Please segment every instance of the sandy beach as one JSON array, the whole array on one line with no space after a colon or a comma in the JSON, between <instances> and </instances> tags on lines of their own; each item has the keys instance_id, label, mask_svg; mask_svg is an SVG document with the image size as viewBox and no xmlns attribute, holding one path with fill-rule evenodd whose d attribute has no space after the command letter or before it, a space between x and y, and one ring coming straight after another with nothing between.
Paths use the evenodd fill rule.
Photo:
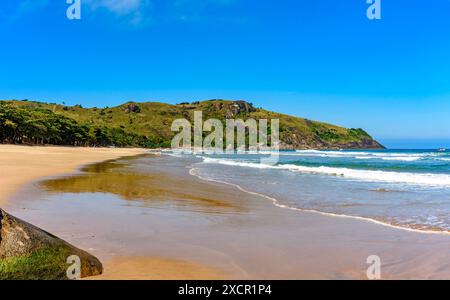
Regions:
<instances>
[{"instance_id":1,"label":"sandy beach","mask_svg":"<svg viewBox=\"0 0 450 300\"><path fill-rule=\"evenodd\" d=\"M126 148L76 148L72 147L32 146L0 145L0 207L7 209L10 204L7 200L25 185L50 177L74 174L83 166L104 161L112 160L124 157L132 157L150 152L144 149ZM113 260L104 262L105 270L104 275L96 279L173 279L180 278L197 279L206 278L217 279L224 278L224 274L211 268L197 264L184 261L165 259L157 257L118 257ZM151 274L144 271L152 268ZM27 194L26 198L30 198Z\"/></svg>"},{"instance_id":2,"label":"sandy beach","mask_svg":"<svg viewBox=\"0 0 450 300\"><path fill-rule=\"evenodd\" d=\"M37 184L28 184L12 196L19 186L43 176L67 174L77 169L74 158L71 169L63 162L71 156L70 151L81 157L77 165L86 165L93 161L104 160L101 152L93 153L89 160L76 149L42 148L26 148L5 146L2 153L24 153L36 151L39 159L35 166L44 169L46 157L51 157L51 169L16 182L15 189L10 189L8 208L11 213L51 232L97 256L105 264L105 274L96 279L350 279L366 279L367 257L377 254L382 260L382 279L450 279L449 236L414 232L383 226L362 220L343 218L279 208L266 199L217 182L208 182L189 174L189 161L166 156L158 157L150 155L121 159L114 162L92 165L73 176L58 176ZM86 153L98 151L109 153L106 159L126 156L126 150L84 149ZM19 154L14 160L2 157L2 163L13 169L12 160L18 167L23 156ZM32 158L26 158L16 177L23 172ZM130 150L129 155L140 154L139 150ZM61 153L55 158L52 152ZM7 174L2 172L2 181Z\"/></svg>"},{"instance_id":3,"label":"sandy beach","mask_svg":"<svg viewBox=\"0 0 450 300\"><path fill-rule=\"evenodd\" d=\"M92 163L107 160L128 156L132 156L147 153L142 149L124 149L90 148L57 147L47 146L43 147L33 146L0 145L0 206L4 207L7 198L25 184L38 179L50 176L56 176L76 172L81 166Z\"/></svg>"}]
</instances>

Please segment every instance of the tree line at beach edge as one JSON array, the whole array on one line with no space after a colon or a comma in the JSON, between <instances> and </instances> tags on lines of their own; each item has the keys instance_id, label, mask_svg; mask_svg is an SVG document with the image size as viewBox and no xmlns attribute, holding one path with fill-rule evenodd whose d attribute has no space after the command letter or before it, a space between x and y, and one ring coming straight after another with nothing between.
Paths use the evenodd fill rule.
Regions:
<instances>
[{"instance_id":1,"label":"tree line at beach edge","mask_svg":"<svg viewBox=\"0 0 450 300\"><path fill-rule=\"evenodd\" d=\"M105 147L109 146L126 147L140 147L151 148L166 147L170 146L170 142L154 139L153 140L141 135L126 132L121 128L117 128L101 127L89 124L80 124L75 120L65 116L54 113L48 109L36 107L17 107L4 103L0 103L0 143L43 145L47 144L56 145L85 146L92 146Z\"/></svg>"}]
</instances>

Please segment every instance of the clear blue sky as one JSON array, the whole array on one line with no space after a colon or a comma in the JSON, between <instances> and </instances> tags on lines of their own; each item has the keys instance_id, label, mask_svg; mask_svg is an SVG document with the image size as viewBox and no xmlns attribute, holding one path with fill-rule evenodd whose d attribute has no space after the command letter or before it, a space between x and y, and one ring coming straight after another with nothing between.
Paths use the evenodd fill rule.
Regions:
<instances>
[{"instance_id":1,"label":"clear blue sky","mask_svg":"<svg viewBox=\"0 0 450 300\"><path fill-rule=\"evenodd\" d=\"M450 146L450 0L382 0L382 20L370 21L366 18L367 0L96 0L82 0L82 20L70 21L66 18L66 0L0 0L0 99L31 99L89 106L112 106L127 101L162 101L172 103L214 98L243 99L268 109L351 127L361 127L389 146L413 146L414 141L426 139L422 146Z\"/></svg>"}]
</instances>

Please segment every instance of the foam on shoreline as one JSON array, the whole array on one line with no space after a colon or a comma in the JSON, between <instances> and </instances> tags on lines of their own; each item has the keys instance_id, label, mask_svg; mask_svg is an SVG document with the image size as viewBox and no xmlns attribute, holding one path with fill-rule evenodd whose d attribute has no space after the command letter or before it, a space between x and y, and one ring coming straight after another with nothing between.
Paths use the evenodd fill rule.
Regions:
<instances>
[{"instance_id":1,"label":"foam on shoreline","mask_svg":"<svg viewBox=\"0 0 450 300\"><path fill-rule=\"evenodd\" d=\"M332 213L309 209L303 209L286 205L280 203L278 199L259 193L247 190L244 188L237 184L227 182L210 178L204 177L198 174L198 170L191 166L189 172L189 174L198 178L202 180L207 181L219 183L231 186L236 188L241 191L252 195L261 197L270 200L276 207L288 209L302 212L306 212L318 214L326 216L342 218L354 219L372 223L396 229L412 232L420 233L425 234L446 235L450 235L450 231L426 230L417 229L393 224L385 222L371 218L341 214Z\"/></svg>"},{"instance_id":2,"label":"foam on shoreline","mask_svg":"<svg viewBox=\"0 0 450 300\"><path fill-rule=\"evenodd\" d=\"M257 163L232 161L232 160L203 157L203 162L206 163L227 165L261 169L273 169L284 170L301 173L316 174L341 177L351 179L374 182L381 182L400 183L416 185L434 186L439 187L450 187L450 175L444 174L422 173L395 172L393 171L367 170L362 170L346 168L329 167L325 166L313 167L290 164L269 165Z\"/></svg>"}]
</instances>

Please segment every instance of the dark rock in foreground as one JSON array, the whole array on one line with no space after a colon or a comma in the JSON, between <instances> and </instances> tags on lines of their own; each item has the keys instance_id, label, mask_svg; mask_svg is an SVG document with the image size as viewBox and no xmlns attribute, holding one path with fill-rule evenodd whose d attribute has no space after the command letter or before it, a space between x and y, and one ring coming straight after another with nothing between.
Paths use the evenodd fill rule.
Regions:
<instances>
[{"instance_id":1,"label":"dark rock in foreground","mask_svg":"<svg viewBox=\"0 0 450 300\"><path fill-rule=\"evenodd\" d=\"M75 255L79 257L81 264L80 269L82 278L101 274L103 270L101 262L95 257L86 252L75 247L53 235L39 228L12 216L0 209L0 279L30 279L63 280L68 279L67 274L69 267L73 266L73 262L67 262L68 257Z\"/></svg>"}]
</instances>

